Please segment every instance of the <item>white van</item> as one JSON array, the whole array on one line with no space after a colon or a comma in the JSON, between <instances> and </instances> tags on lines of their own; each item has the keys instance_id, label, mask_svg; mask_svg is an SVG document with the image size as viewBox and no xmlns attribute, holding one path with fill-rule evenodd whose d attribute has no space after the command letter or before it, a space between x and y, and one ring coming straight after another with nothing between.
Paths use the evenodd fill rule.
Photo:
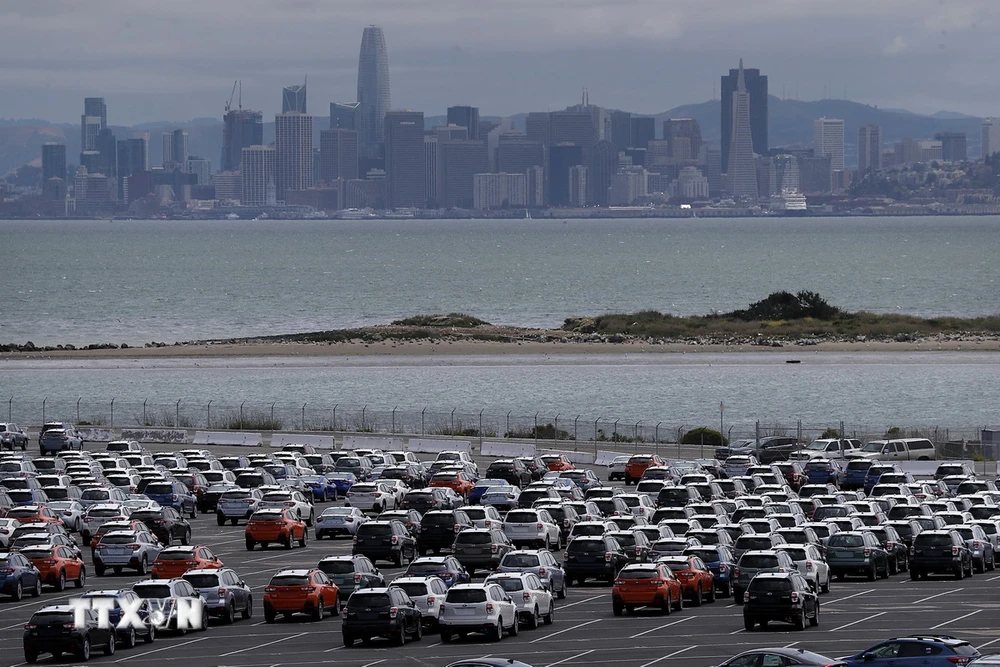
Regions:
<instances>
[{"instance_id":1,"label":"white van","mask_svg":"<svg viewBox=\"0 0 1000 667\"><path fill-rule=\"evenodd\" d=\"M857 453L847 454L851 458L865 458L871 460L933 460L937 459L935 447L930 440L922 438L902 438L904 439L880 440L870 441Z\"/></svg>"}]
</instances>

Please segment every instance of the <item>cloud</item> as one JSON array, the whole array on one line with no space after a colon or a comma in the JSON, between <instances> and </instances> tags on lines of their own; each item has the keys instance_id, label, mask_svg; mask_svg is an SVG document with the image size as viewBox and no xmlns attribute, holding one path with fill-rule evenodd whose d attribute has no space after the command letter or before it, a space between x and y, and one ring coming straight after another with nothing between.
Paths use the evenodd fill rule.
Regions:
<instances>
[{"instance_id":1,"label":"cloud","mask_svg":"<svg viewBox=\"0 0 1000 667\"><path fill-rule=\"evenodd\" d=\"M903 36L897 35L890 44L887 45L883 51L886 55L897 56L905 52L907 48L907 44L906 40Z\"/></svg>"}]
</instances>

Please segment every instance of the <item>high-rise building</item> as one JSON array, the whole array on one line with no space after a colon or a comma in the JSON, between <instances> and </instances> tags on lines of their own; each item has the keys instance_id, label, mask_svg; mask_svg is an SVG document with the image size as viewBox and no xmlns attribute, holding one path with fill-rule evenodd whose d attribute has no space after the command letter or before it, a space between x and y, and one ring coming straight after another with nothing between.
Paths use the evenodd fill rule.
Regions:
<instances>
[{"instance_id":1,"label":"high-rise building","mask_svg":"<svg viewBox=\"0 0 1000 667\"><path fill-rule=\"evenodd\" d=\"M147 134L138 137L117 141L117 174L119 198L126 203L130 202L127 190L127 179L134 174L149 171L149 139Z\"/></svg>"},{"instance_id":2,"label":"high-rise building","mask_svg":"<svg viewBox=\"0 0 1000 667\"><path fill-rule=\"evenodd\" d=\"M622 151L631 146L631 113L623 111L613 111L610 115L611 135L610 139L616 150Z\"/></svg>"},{"instance_id":3,"label":"high-rise building","mask_svg":"<svg viewBox=\"0 0 1000 667\"><path fill-rule=\"evenodd\" d=\"M307 114L307 108L306 98L307 92L307 84L303 83L282 88L282 113L287 113L294 112L302 114Z\"/></svg>"},{"instance_id":4,"label":"high-rise building","mask_svg":"<svg viewBox=\"0 0 1000 667\"><path fill-rule=\"evenodd\" d=\"M598 140L598 133L590 113L586 111L556 111L550 113L550 140L552 144L569 143L574 143L582 147L586 153Z\"/></svg>"},{"instance_id":5,"label":"high-rise building","mask_svg":"<svg viewBox=\"0 0 1000 667\"><path fill-rule=\"evenodd\" d=\"M383 156L382 147L384 143L385 116L391 105L388 57L384 35L381 27L375 25L364 28L359 55L357 98L358 105L357 128L359 135L359 147L361 156L365 158L379 158Z\"/></svg>"},{"instance_id":6,"label":"high-rise building","mask_svg":"<svg viewBox=\"0 0 1000 667\"><path fill-rule=\"evenodd\" d=\"M737 85L730 97L731 112L728 151L727 190L735 198L745 197L753 199L758 198L757 178L752 135L751 116L752 98L745 84L743 64L741 59L737 75ZM724 161L726 149L722 151ZM726 114L724 109L723 114L724 122ZM728 80L724 76L722 81Z\"/></svg>"},{"instance_id":7,"label":"high-rise building","mask_svg":"<svg viewBox=\"0 0 1000 667\"><path fill-rule=\"evenodd\" d=\"M721 150L714 147L709 147L706 152L704 174L708 180L710 197L717 197L721 195L722 191L722 185Z\"/></svg>"},{"instance_id":8,"label":"high-rise building","mask_svg":"<svg viewBox=\"0 0 1000 667\"><path fill-rule=\"evenodd\" d=\"M655 118L651 117L631 117L631 135L630 148L636 148L645 149L649 141L655 140Z\"/></svg>"},{"instance_id":9,"label":"high-rise building","mask_svg":"<svg viewBox=\"0 0 1000 667\"><path fill-rule=\"evenodd\" d=\"M858 143L858 171L859 175L872 171L877 171L882 168L882 135L880 126L869 124L859 128Z\"/></svg>"},{"instance_id":10,"label":"high-rise building","mask_svg":"<svg viewBox=\"0 0 1000 667\"><path fill-rule=\"evenodd\" d=\"M827 154L826 156L803 156L798 158L798 166L800 191L804 194L826 194L832 191L832 158Z\"/></svg>"},{"instance_id":11,"label":"high-rise building","mask_svg":"<svg viewBox=\"0 0 1000 667\"><path fill-rule=\"evenodd\" d=\"M669 156L676 161L696 161L699 157L703 142L699 124L696 119L686 118L679 119L668 119L663 122L663 138L667 141Z\"/></svg>"},{"instance_id":12,"label":"high-rise building","mask_svg":"<svg viewBox=\"0 0 1000 667\"><path fill-rule=\"evenodd\" d=\"M730 69L728 75L721 77L721 154L723 170L726 170L731 163L729 156L734 124L734 94L740 88L739 79L743 78L743 88L749 97L750 115L751 151L762 155L769 150L768 137L768 77L760 74L759 69L745 69L741 66L737 69Z\"/></svg>"},{"instance_id":13,"label":"high-rise building","mask_svg":"<svg viewBox=\"0 0 1000 667\"><path fill-rule=\"evenodd\" d=\"M242 109L233 109L226 112L224 117L222 158L220 164L220 171L240 171L243 149L250 146L263 145L263 131L262 112Z\"/></svg>"},{"instance_id":14,"label":"high-rise building","mask_svg":"<svg viewBox=\"0 0 1000 667\"><path fill-rule=\"evenodd\" d=\"M277 152L275 147L255 145L243 149L241 161L242 166L241 173L242 186L240 201L243 206L271 206L276 204L277 198Z\"/></svg>"},{"instance_id":15,"label":"high-rise building","mask_svg":"<svg viewBox=\"0 0 1000 667\"><path fill-rule=\"evenodd\" d=\"M527 205L527 179L524 173L515 174L503 173L485 173L474 175L473 188L474 186L473 207L477 210L486 210L510 207L523 207Z\"/></svg>"},{"instance_id":16,"label":"high-rise building","mask_svg":"<svg viewBox=\"0 0 1000 667\"><path fill-rule=\"evenodd\" d=\"M815 156L829 156L831 160L831 171L843 171L845 163L844 156L844 120L822 117L814 121L814 138L813 147Z\"/></svg>"},{"instance_id":17,"label":"high-rise building","mask_svg":"<svg viewBox=\"0 0 1000 667\"><path fill-rule=\"evenodd\" d=\"M456 125L468 128L468 139L477 140L481 138L479 134L479 108L470 106L455 106L447 108L447 123L450 125Z\"/></svg>"},{"instance_id":18,"label":"high-rise building","mask_svg":"<svg viewBox=\"0 0 1000 667\"><path fill-rule=\"evenodd\" d=\"M426 205L426 187L424 175L424 116L422 112L406 111L389 111L384 118L385 161L386 167L388 206L392 208L422 207Z\"/></svg>"},{"instance_id":19,"label":"high-rise building","mask_svg":"<svg viewBox=\"0 0 1000 667\"><path fill-rule=\"evenodd\" d=\"M984 158L1000 151L1000 118L986 118L982 120L981 129L981 154Z\"/></svg>"},{"instance_id":20,"label":"high-rise building","mask_svg":"<svg viewBox=\"0 0 1000 667\"><path fill-rule=\"evenodd\" d=\"M180 168L184 171L188 155L188 134L180 129L170 132L162 134L162 163L163 168Z\"/></svg>"},{"instance_id":21,"label":"high-rise building","mask_svg":"<svg viewBox=\"0 0 1000 667\"><path fill-rule=\"evenodd\" d=\"M437 183L438 161L438 137L433 134L424 134L424 170L425 196L428 208L438 208L438 188Z\"/></svg>"},{"instance_id":22,"label":"high-rise building","mask_svg":"<svg viewBox=\"0 0 1000 667\"><path fill-rule=\"evenodd\" d=\"M50 178L57 178L61 179L65 182L67 178L67 166L66 147L64 143L51 142L47 142L42 145L42 181L43 186Z\"/></svg>"},{"instance_id":23,"label":"high-rise building","mask_svg":"<svg viewBox=\"0 0 1000 667\"><path fill-rule=\"evenodd\" d=\"M211 181L211 164L210 160L200 158L196 156L189 156L184 165L182 171L187 173L192 174L196 177L196 185L208 185Z\"/></svg>"},{"instance_id":24,"label":"high-rise building","mask_svg":"<svg viewBox=\"0 0 1000 667\"><path fill-rule=\"evenodd\" d=\"M942 158L944 161L955 162L965 161L967 158L967 140L965 132L941 132L934 135L935 140L941 141L942 147Z\"/></svg>"},{"instance_id":25,"label":"high-rise building","mask_svg":"<svg viewBox=\"0 0 1000 667\"><path fill-rule=\"evenodd\" d=\"M97 152L99 156L96 170L89 173L99 173L109 177L117 177L117 139L113 132L110 128L106 128L98 134L96 153Z\"/></svg>"},{"instance_id":26,"label":"high-rise building","mask_svg":"<svg viewBox=\"0 0 1000 667\"><path fill-rule=\"evenodd\" d=\"M587 202L599 206L608 206L608 194L612 179L618 168L618 151L610 140L605 139L596 143L592 149L589 170L587 176L590 193Z\"/></svg>"},{"instance_id":27,"label":"high-rise building","mask_svg":"<svg viewBox=\"0 0 1000 667\"><path fill-rule=\"evenodd\" d=\"M541 142L528 139L526 135L519 133L506 133L500 135L497 146L496 161L497 171L505 173L525 173L530 167L537 166L544 167L545 157L544 146Z\"/></svg>"},{"instance_id":28,"label":"high-rise building","mask_svg":"<svg viewBox=\"0 0 1000 667\"><path fill-rule=\"evenodd\" d=\"M357 102L351 103L342 103L332 102L330 105L330 124L329 129L336 129L357 130L357 118L359 105Z\"/></svg>"},{"instance_id":29,"label":"high-rise building","mask_svg":"<svg viewBox=\"0 0 1000 667\"><path fill-rule=\"evenodd\" d=\"M332 129L320 131L320 149L319 180L329 183L338 179L351 180L358 178L358 135L356 131L348 129Z\"/></svg>"},{"instance_id":30,"label":"high-rise building","mask_svg":"<svg viewBox=\"0 0 1000 667\"><path fill-rule=\"evenodd\" d=\"M587 201L588 181L588 168L583 165L575 165L569 168L569 205L581 207L586 205Z\"/></svg>"},{"instance_id":31,"label":"high-rise building","mask_svg":"<svg viewBox=\"0 0 1000 667\"><path fill-rule=\"evenodd\" d=\"M632 204L636 199L647 196L647 173L644 167L632 165L621 170L613 177L609 192L609 201L611 206L627 206Z\"/></svg>"},{"instance_id":32,"label":"high-rise building","mask_svg":"<svg viewBox=\"0 0 1000 667\"><path fill-rule=\"evenodd\" d=\"M570 167L583 164L583 151L581 146L571 143L552 145L549 149L548 191L548 203L552 206L564 206L570 204Z\"/></svg>"},{"instance_id":33,"label":"high-rise building","mask_svg":"<svg viewBox=\"0 0 1000 667\"><path fill-rule=\"evenodd\" d=\"M242 176L240 172L234 171L225 171L214 174L213 179L216 199L222 201L230 201L240 202L242 195Z\"/></svg>"},{"instance_id":34,"label":"high-rise building","mask_svg":"<svg viewBox=\"0 0 1000 667\"><path fill-rule=\"evenodd\" d=\"M526 205L532 207L542 207L546 205L546 197L545 170L543 166L533 166L526 171L527 189L527 198Z\"/></svg>"},{"instance_id":35,"label":"high-rise building","mask_svg":"<svg viewBox=\"0 0 1000 667\"><path fill-rule=\"evenodd\" d=\"M275 120L276 197L280 201L284 200L286 192L292 190L303 190L313 186L313 116L297 112L277 114Z\"/></svg>"},{"instance_id":36,"label":"high-rise building","mask_svg":"<svg viewBox=\"0 0 1000 667\"><path fill-rule=\"evenodd\" d=\"M90 151L97 150L97 137L101 130L107 128L107 109L104 98L84 98L84 112L81 118L81 151Z\"/></svg>"},{"instance_id":37,"label":"high-rise building","mask_svg":"<svg viewBox=\"0 0 1000 667\"><path fill-rule=\"evenodd\" d=\"M922 157L921 152L921 148L917 141L911 138L905 138L894 145L895 164L900 165L920 162Z\"/></svg>"},{"instance_id":38,"label":"high-rise building","mask_svg":"<svg viewBox=\"0 0 1000 667\"><path fill-rule=\"evenodd\" d=\"M528 140L541 142L543 146L549 146L551 143L551 131L550 116L548 112L529 112L525 120L525 129Z\"/></svg>"},{"instance_id":39,"label":"high-rise building","mask_svg":"<svg viewBox=\"0 0 1000 667\"><path fill-rule=\"evenodd\" d=\"M670 192L671 197L675 197L685 200L701 200L709 198L709 187L708 180L696 166L686 166L681 169L676 180L671 183Z\"/></svg>"},{"instance_id":40,"label":"high-rise building","mask_svg":"<svg viewBox=\"0 0 1000 667\"><path fill-rule=\"evenodd\" d=\"M490 169L487 145L480 140L449 140L438 142L438 189L440 193L439 206L447 207L472 208L474 195L473 184L475 174L488 173Z\"/></svg>"}]
</instances>

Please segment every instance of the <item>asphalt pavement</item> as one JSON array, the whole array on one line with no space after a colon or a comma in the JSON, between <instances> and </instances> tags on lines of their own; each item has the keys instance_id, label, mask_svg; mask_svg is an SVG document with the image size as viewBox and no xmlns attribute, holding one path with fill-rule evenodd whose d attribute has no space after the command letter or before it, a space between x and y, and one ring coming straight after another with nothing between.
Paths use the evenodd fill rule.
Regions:
<instances>
[{"instance_id":1,"label":"asphalt pavement","mask_svg":"<svg viewBox=\"0 0 1000 667\"><path fill-rule=\"evenodd\" d=\"M261 610L263 589L273 574L281 569L313 567L324 556L351 553L351 538L310 542L306 548L245 551L243 525L217 527L214 515L202 515L193 521L193 543L207 545L252 586L255 594L255 617L226 626L213 619L209 631L177 636L159 635L155 643L92 658L96 664L127 663L158 665L239 666L269 667L331 663L352 667L411 665L441 667L464 657L512 657L538 667L585 665L614 665L624 667L650 667L654 665L711 666L749 648L776 646L803 648L834 657L857 653L883 639L917 632L946 634L966 639L985 652L1000 651L1000 573L978 574L961 582L942 578L912 582L905 574L874 582L859 579L833 582L830 593L822 596L820 626L800 631L772 622L767 630L744 631L740 606L725 598L698 608L690 607L666 617L654 610L621 617L612 616L610 587L596 583L568 588L567 599L557 602L555 623L492 643L478 635L444 645L436 634L426 634L421 642L393 648L383 639L348 649L343 646L339 617L315 622L302 615L265 625ZM39 600L28 597L16 603L4 596L0 603L0 665L23 665L20 631L32 612L44 605L62 603L82 592L72 588L59 594L47 587ZM133 572L96 578L86 549L89 578L85 590L128 587L138 579ZM403 570L379 561L378 566L389 581ZM178 450L184 446L148 446L152 450ZM212 448L222 455L241 448Z\"/></svg>"}]
</instances>

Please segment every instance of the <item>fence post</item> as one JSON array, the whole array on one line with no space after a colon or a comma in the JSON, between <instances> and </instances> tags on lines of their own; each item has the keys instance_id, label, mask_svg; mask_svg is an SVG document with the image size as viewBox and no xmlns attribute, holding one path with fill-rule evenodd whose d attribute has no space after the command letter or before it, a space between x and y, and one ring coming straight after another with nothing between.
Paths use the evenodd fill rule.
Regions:
<instances>
[{"instance_id":1,"label":"fence post","mask_svg":"<svg viewBox=\"0 0 1000 667\"><path fill-rule=\"evenodd\" d=\"M533 432L536 445L537 447L538 435L538 422L537 418L539 414L536 412L534 416L534 427Z\"/></svg>"},{"instance_id":2,"label":"fence post","mask_svg":"<svg viewBox=\"0 0 1000 667\"><path fill-rule=\"evenodd\" d=\"M114 419L114 403L115 399L114 396L111 400L110 405L110 425L113 429Z\"/></svg>"},{"instance_id":3,"label":"fence post","mask_svg":"<svg viewBox=\"0 0 1000 667\"><path fill-rule=\"evenodd\" d=\"M175 428L180 428L179 419L179 407L181 402L181 398L176 402L175 411L176 409L175 416Z\"/></svg>"},{"instance_id":4,"label":"fence post","mask_svg":"<svg viewBox=\"0 0 1000 667\"><path fill-rule=\"evenodd\" d=\"M79 424L80 420L80 402L82 401L82 397L79 397L76 403L77 413L77 424Z\"/></svg>"},{"instance_id":5,"label":"fence post","mask_svg":"<svg viewBox=\"0 0 1000 667\"><path fill-rule=\"evenodd\" d=\"M559 414L557 413L554 419L554 425L553 440L555 444L558 440L558 422Z\"/></svg>"},{"instance_id":6,"label":"fence post","mask_svg":"<svg viewBox=\"0 0 1000 667\"><path fill-rule=\"evenodd\" d=\"M755 424L755 438L757 445L759 445L760 437L760 422L758 419Z\"/></svg>"},{"instance_id":7,"label":"fence post","mask_svg":"<svg viewBox=\"0 0 1000 667\"><path fill-rule=\"evenodd\" d=\"M580 415L578 415L574 421L574 441L578 441L578 421L580 417Z\"/></svg>"},{"instance_id":8,"label":"fence post","mask_svg":"<svg viewBox=\"0 0 1000 667\"><path fill-rule=\"evenodd\" d=\"M144 399L143 404L143 426L147 426L147 414L146 407L148 399Z\"/></svg>"},{"instance_id":9,"label":"fence post","mask_svg":"<svg viewBox=\"0 0 1000 667\"><path fill-rule=\"evenodd\" d=\"M423 437L425 432L424 426L426 407L426 405L421 412L421 437Z\"/></svg>"},{"instance_id":10,"label":"fence post","mask_svg":"<svg viewBox=\"0 0 1000 667\"><path fill-rule=\"evenodd\" d=\"M842 419L839 423L839 435L842 439L844 436L844 423Z\"/></svg>"},{"instance_id":11,"label":"fence post","mask_svg":"<svg viewBox=\"0 0 1000 667\"><path fill-rule=\"evenodd\" d=\"M42 420L43 424L45 423L46 419L46 405L47 397L44 397L42 403Z\"/></svg>"},{"instance_id":12,"label":"fence post","mask_svg":"<svg viewBox=\"0 0 1000 667\"><path fill-rule=\"evenodd\" d=\"M505 438L509 437L510 429L510 417L511 411L506 412L506 424L504 438Z\"/></svg>"},{"instance_id":13,"label":"fence post","mask_svg":"<svg viewBox=\"0 0 1000 667\"><path fill-rule=\"evenodd\" d=\"M366 428L366 415L367 405L364 405L362 411L362 417L361 430L364 432Z\"/></svg>"},{"instance_id":14,"label":"fence post","mask_svg":"<svg viewBox=\"0 0 1000 667\"><path fill-rule=\"evenodd\" d=\"M274 428L274 407L276 403L277 402L272 402L270 412L270 416L271 426L273 430Z\"/></svg>"},{"instance_id":15,"label":"fence post","mask_svg":"<svg viewBox=\"0 0 1000 667\"><path fill-rule=\"evenodd\" d=\"M239 410L239 428L241 429L245 428L244 425L244 420L243 413L245 401L241 403Z\"/></svg>"},{"instance_id":16,"label":"fence post","mask_svg":"<svg viewBox=\"0 0 1000 667\"><path fill-rule=\"evenodd\" d=\"M701 459L702 458L704 458L704 431L702 431L700 435Z\"/></svg>"},{"instance_id":17,"label":"fence post","mask_svg":"<svg viewBox=\"0 0 1000 667\"><path fill-rule=\"evenodd\" d=\"M12 409L13 395L9 398L8 405L8 421L12 421Z\"/></svg>"},{"instance_id":18,"label":"fence post","mask_svg":"<svg viewBox=\"0 0 1000 667\"><path fill-rule=\"evenodd\" d=\"M210 410L212 401L210 399L207 405L207 428L211 430L211 414Z\"/></svg>"},{"instance_id":19,"label":"fence post","mask_svg":"<svg viewBox=\"0 0 1000 667\"><path fill-rule=\"evenodd\" d=\"M618 423L621 419L617 417L614 423L613 436L613 441L617 441L617 427Z\"/></svg>"},{"instance_id":20,"label":"fence post","mask_svg":"<svg viewBox=\"0 0 1000 667\"><path fill-rule=\"evenodd\" d=\"M392 411L392 420L391 433L395 435L395 414L398 408L398 406L394 406L393 410Z\"/></svg>"},{"instance_id":21,"label":"fence post","mask_svg":"<svg viewBox=\"0 0 1000 667\"><path fill-rule=\"evenodd\" d=\"M655 427L654 432L654 450L656 455L658 456L658 449L659 441L658 432L660 425L663 422L658 422Z\"/></svg>"},{"instance_id":22,"label":"fence post","mask_svg":"<svg viewBox=\"0 0 1000 667\"><path fill-rule=\"evenodd\" d=\"M481 409L479 416L479 433L480 449L482 448L484 432L483 434L483 415L484 409Z\"/></svg>"},{"instance_id":23,"label":"fence post","mask_svg":"<svg viewBox=\"0 0 1000 667\"><path fill-rule=\"evenodd\" d=\"M598 440L598 427L599 423L602 418L603 417L599 417L595 420L594 427L594 439L593 437L595 444Z\"/></svg>"},{"instance_id":24,"label":"fence post","mask_svg":"<svg viewBox=\"0 0 1000 667\"><path fill-rule=\"evenodd\" d=\"M335 404L332 414L332 429L335 434L337 430L336 411L340 404ZM305 404L303 407L303 430L305 430L304 421L304 416Z\"/></svg>"},{"instance_id":25,"label":"fence post","mask_svg":"<svg viewBox=\"0 0 1000 667\"><path fill-rule=\"evenodd\" d=\"M798 420L797 421L797 440L802 443L802 420L800 419Z\"/></svg>"},{"instance_id":26,"label":"fence post","mask_svg":"<svg viewBox=\"0 0 1000 667\"><path fill-rule=\"evenodd\" d=\"M307 404L308 403L304 403L301 409L301 430L305 431L305 412ZM334 434L336 430L334 422Z\"/></svg>"},{"instance_id":27,"label":"fence post","mask_svg":"<svg viewBox=\"0 0 1000 667\"><path fill-rule=\"evenodd\" d=\"M635 447L634 448L634 453L638 453L638 428L640 423L641 425L642 419L636 422L634 429L634 434L633 438Z\"/></svg>"},{"instance_id":28,"label":"fence post","mask_svg":"<svg viewBox=\"0 0 1000 667\"><path fill-rule=\"evenodd\" d=\"M453 436L454 433L454 414L457 408L453 408L450 415L450 431Z\"/></svg>"}]
</instances>

